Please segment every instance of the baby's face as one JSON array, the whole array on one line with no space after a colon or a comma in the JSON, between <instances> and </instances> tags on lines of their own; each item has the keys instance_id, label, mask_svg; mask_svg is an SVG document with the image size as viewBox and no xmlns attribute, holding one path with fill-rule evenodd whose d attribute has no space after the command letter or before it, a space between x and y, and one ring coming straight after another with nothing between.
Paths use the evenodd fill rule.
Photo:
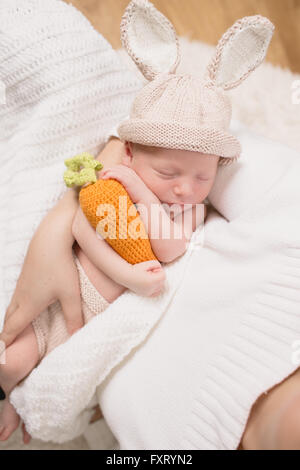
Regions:
<instances>
[{"instance_id":1,"label":"baby's face","mask_svg":"<svg viewBox=\"0 0 300 470\"><path fill-rule=\"evenodd\" d=\"M213 185L218 167L219 156L210 155L184 150L165 149L157 147L144 146L125 142L125 154L122 163L133 169L162 203L174 204L199 204L203 202L208 195Z\"/></svg>"}]
</instances>

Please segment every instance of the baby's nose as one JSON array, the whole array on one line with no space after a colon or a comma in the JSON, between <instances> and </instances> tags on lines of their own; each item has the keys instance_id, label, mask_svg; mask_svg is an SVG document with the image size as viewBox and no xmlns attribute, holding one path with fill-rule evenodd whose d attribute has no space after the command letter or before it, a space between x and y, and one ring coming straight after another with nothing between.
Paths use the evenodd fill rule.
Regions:
<instances>
[{"instance_id":1,"label":"baby's nose","mask_svg":"<svg viewBox=\"0 0 300 470\"><path fill-rule=\"evenodd\" d=\"M193 189L192 184L187 181L183 181L183 182L176 184L174 188L174 192L176 195L177 196L182 196L186 197L192 195L193 193Z\"/></svg>"}]
</instances>

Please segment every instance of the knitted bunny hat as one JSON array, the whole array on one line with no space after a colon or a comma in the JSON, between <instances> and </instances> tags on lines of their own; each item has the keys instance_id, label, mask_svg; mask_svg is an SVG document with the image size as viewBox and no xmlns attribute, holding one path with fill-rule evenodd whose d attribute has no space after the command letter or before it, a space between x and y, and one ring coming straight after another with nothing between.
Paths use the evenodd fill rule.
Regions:
<instances>
[{"instance_id":1,"label":"knitted bunny hat","mask_svg":"<svg viewBox=\"0 0 300 470\"><path fill-rule=\"evenodd\" d=\"M220 156L219 165L231 164L240 156L241 146L238 140L228 132L232 113L231 102L225 91L236 87L264 61L274 30L274 25L266 18L259 15L242 18L226 31L218 43L215 53L206 69L204 80L190 75L175 75L180 59L178 38L172 24L147 0L132 0L127 7L121 21L121 36L122 44L147 80L149 81L137 95L132 105L129 118L117 128L121 141L129 141L146 145L175 149L182 149Z\"/></svg>"}]
</instances>

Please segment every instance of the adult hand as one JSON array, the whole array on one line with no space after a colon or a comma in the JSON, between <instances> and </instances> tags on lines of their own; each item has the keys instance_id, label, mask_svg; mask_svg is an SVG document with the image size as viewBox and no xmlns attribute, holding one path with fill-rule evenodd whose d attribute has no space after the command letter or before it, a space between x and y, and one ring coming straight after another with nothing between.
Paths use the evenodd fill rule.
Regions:
<instances>
[{"instance_id":1,"label":"adult hand","mask_svg":"<svg viewBox=\"0 0 300 470\"><path fill-rule=\"evenodd\" d=\"M19 276L15 290L6 312L4 327L0 335L0 340L4 341L6 349L14 340L44 309L57 300L61 303L69 333L72 334L84 325L81 309L80 289L77 269L72 257L72 246L74 241L71 231L71 226L74 214L74 209L78 208L77 195L70 190L64 197L64 201L50 211L40 224L29 245L20 276Z\"/></svg>"},{"instance_id":2,"label":"adult hand","mask_svg":"<svg viewBox=\"0 0 300 470\"><path fill-rule=\"evenodd\" d=\"M9 346L20 333L46 308L58 299L61 303L69 335L73 333L83 326L83 318L81 310L80 288L78 272L72 256L72 248L74 241L72 230L73 219L78 207L78 195L75 189L69 189L58 203L46 216L42 221L30 243L18 281L12 298L6 311L3 330L0 335L0 341L4 341L5 347ZM96 158L105 166L119 163L124 149L123 143L116 138L111 138Z\"/></svg>"}]
</instances>

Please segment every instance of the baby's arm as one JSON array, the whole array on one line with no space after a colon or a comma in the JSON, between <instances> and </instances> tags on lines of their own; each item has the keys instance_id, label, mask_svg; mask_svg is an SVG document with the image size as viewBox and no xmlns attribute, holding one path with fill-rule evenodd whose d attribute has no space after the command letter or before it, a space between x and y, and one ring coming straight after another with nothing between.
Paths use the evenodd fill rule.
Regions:
<instances>
[{"instance_id":1,"label":"baby's arm","mask_svg":"<svg viewBox=\"0 0 300 470\"><path fill-rule=\"evenodd\" d=\"M206 206L203 204L199 204L197 210L195 206L187 209L183 212L178 206L173 217L168 206L164 208L156 196L150 190L150 193L146 192L137 203L139 212L147 228L152 248L158 259L162 262L168 263L183 255L187 248L192 234L199 225L203 223L206 215Z\"/></svg>"},{"instance_id":2,"label":"baby's arm","mask_svg":"<svg viewBox=\"0 0 300 470\"><path fill-rule=\"evenodd\" d=\"M186 250L189 241L193 232L200 224L204 222L205 214L204 210L200 210L196 211L195 208L185 213L183 218L178 215L172 220L163 207L159 200L145 184L135 171L123 165L118 166L101 171L101 177L104 179L114 178L120 182L126 189L131 199L138 207L139 212L143 221L151 243L152 249L158 259L162 262L170 262L182 255ZM199 209L204 209L205 205L200 205Z\"/></svg>"},{"instance_id":3,"label":"baby's arm","mask_svg":"<svg viewBox=\"0 0 300 470\"><path fill-rule=\"evenodd\" d=\"M159 262L155 260L145 262L132 265L122 258L119 254L115 252L105 240L98 238L97 233L89 223L79 206L75 216L72 227L72 232L78 244L93 265L103 272L111 279L118 284L130 289L140 295L151 296L159 294L163 288L165 277L163 270Z\"/></svg>"}]
</instances>

